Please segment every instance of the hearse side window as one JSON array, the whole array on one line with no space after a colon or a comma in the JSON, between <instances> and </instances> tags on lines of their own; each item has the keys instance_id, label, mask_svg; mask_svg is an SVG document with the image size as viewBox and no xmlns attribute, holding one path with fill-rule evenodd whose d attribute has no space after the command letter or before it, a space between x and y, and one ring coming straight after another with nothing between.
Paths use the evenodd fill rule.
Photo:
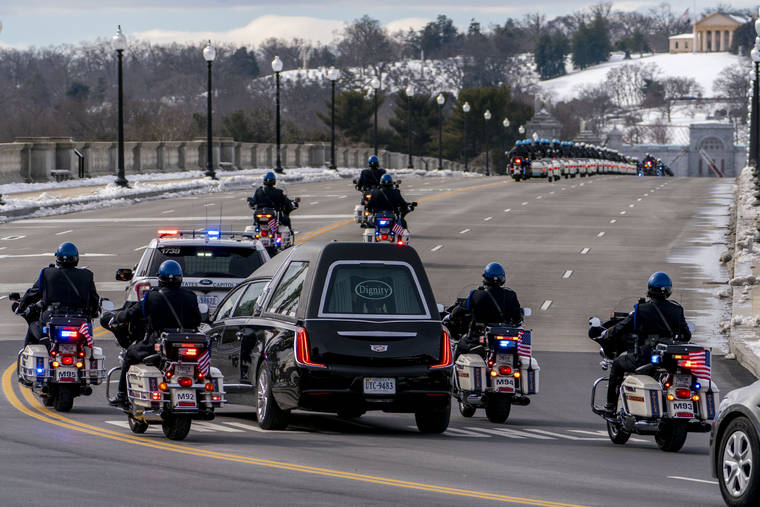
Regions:
<instances>
[{"instance_id":1,"label":"hearse side window","mask_svg":"<svg viewBox=\"0 0 760 507\"><path fill-rule=\"evenodd\" d=\"M215 321L223 319L229 317L239 297L242 292L246 287L244 286L240 286L230 293L229 297L220 305L214 318Z\"/></svg>"},{"instance_id":2,"label":"hearse side window","mask_svg":"<svg viewBox=\"0 0 760 507\"><path fill-rule=\"evenodd\" d=\"M260 281L249 284L248 288L241 298L239 303L232 315L233 317L246 316L251 316L256 303L263 290L267 283L266 281Z\"/></svg>"},{"instance_id":3,"label":"hearse side window","mask_svg":"<svg viewBox=\"0 0 760 507\"><path fill-rule=\"evenodd\" d=\"M294 316L297 308L303 286L308 270L308 262L292 261L289 265L273 294L270 300L266 311L272 313L276 313L289 316Z\"/></svg>"},{"instance_id":4,"label":"hearse side window","mask_svg":"<svg viewBox=\"0 0 760 507\"><path fill-rule=\"evenodd\" d=\"M336 263L331 267L329 277L326 283L327 289L323 298L322 314L341 316L405 316L426 317L427 315L418 283L412 272L411 267L404 263L379 263Z\"/></svg>"}]
</instances>

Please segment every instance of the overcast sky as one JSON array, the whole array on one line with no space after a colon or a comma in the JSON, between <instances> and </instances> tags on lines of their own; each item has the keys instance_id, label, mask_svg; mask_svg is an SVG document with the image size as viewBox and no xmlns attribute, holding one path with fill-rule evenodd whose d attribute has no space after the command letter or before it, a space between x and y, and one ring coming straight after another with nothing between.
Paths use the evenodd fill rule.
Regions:
<instances>
[{"instance_id":1,"label":"overcast sky","mask_svg":"<svg viewBox=\"0 0 760 507\"><path fill-rule=\"evenodd\" d=\"M465 28L473 17L485 26L502 22L509 17L521 17L530 12L540 11L549 18L570 13L598 2L547 0L535 0L531 2L508 0L405 0L350 0L326 2L310 2L301 0L0 0L0 44L16 47L45 46L108 38L115 32L116 25L121 24L128 37L146 39L158 42L194 42L209 38L215 41L254 45L269 37L300 38L328 44L345 24L365 14L378 19L392 31L411 27L418 28L442 13L448 16L459 26ZM671 0L670 5L678 16L696 3L698 13L706 7L716 5L720 1ZM625 10L647 9L661 1L632 0L614 2L614 8ZM736 0L730 3L736 7L756 8L758 1Z\"/></svg>"}]
</instances>

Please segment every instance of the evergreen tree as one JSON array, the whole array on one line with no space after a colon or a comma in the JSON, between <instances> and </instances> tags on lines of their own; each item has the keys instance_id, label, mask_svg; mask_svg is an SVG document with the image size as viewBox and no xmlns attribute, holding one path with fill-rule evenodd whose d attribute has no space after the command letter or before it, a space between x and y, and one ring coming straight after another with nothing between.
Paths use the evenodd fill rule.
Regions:
<instances>
[{"instance_id":1,"label":"evergreen tree","mask_svg":"<svg viewBox=\"0 0 760 507\"><path fill-rule=\"evenodd\" d=\"M558 77L566 73L565 64L565 57L568 51L568 42L564 34L558 31L552 34L546 33L542 34L539 39L534 52L534 56L537 70L542 80Z\"/></svg>"},{"instance_id":2,"label":"evergreen tree","mask_svg":"<svg viewBox=\"0 0 760 507\"><path fill-rule=\"evenodd\" d=\"M609 34L609 27L607 22L600 12L597 12L588 28L588 32L590 51L590 65L601 63L609 60L611 49L611 44Z\"/></svg>"},{"instance_id":3,"label":"evergreen tree","mask_svg":"<svg viewBox=\"0 0 760 507\"><path fill-rule=\"evenodd\" d=\"M573 36L572 47L572 60L574 68L584 69L591 65L591 47L590 32L585 22L581 20L576 31Z\"/></svg>"},{"instance_id":4,"label":"evergreen tree","mask_svg":"<svg viewBox=\"0 0 760 507\"><path fill-rule=\"evenodd\" d=\"M424 94L417 94L408 99L407 93L403 90L396 94L394 101L393 116L389 122L394 134L393 138L389 147L390 150L404 153L408 152L409 147L407 131L408 112L411 111L411 126L412 154L417 155L432 155L427 148L433 138L437 139L436 131L438 122L437 104L432 96Z\"/></svg>"},{"instance_id":5,"label":"evergreen tree","mask_svg":"<svg viewBox=\"0 0 760 507\"><path fill-rule=\"evenodd\" d=\"M351 142L369 141L372 135L374 107L374 100L368 100L364 92L357 91L342 91L335 94L335 127ZM328 114L317 113L318 117L329 127L331 123L329 111L331 106L330 101L326 101ZM378 110L383 101L383 96L378 94Z\"/></svg>"}]
</instances>

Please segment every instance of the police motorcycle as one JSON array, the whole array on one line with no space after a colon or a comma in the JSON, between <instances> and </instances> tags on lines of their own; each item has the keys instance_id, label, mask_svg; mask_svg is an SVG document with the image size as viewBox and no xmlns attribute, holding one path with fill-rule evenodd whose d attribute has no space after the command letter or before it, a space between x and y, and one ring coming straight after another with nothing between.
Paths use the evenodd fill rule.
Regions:
<instances>
[{"instance_id":1,"label":"police motorcycle","mask_svg":"<svg viewBox=\"0 0 760 507\"><path fill-rule=\"evenodd\" d=\"M252 198L248 197L247 200L249 206L253 211L253 224L245 227L245 232L253 232L256 239L261 241L262 245L266 248L270 256L275 256L277 252L288 248L294 244L294 236L291 232L290 228L282 225L282 221L283 213L272 208L258 207L252 202ZM300 198L296 197L291 203L293 210L299 208Z\"/></svg>"},{"instance_id":2,"label":"police motorcycle","mask_svg":"<svg viewBox=\"0 0 760 507\"><path fill-rule=\"evenodd\" d=\"M400 245L408 244L410 239L410 234L408 230L401 225L401 213L392 211L379 211L369 217L369 224L370 228L365 229L363 233L363 242L370 243L376 243L385 242L396 243ZM417 202L412 202L408 204L407 213L411 212L417 207Z\"/></svg>"},{"instance_id":3,"label":"police motorcycle","mask_svg":"<svg viewBox=\"0 0 760 507\"><path fill-rule=\"evenodd\" d=\"M34 394L38 395L46 407L51 407L60 412L67 412L72 409L75 398L81 395L88 396L92 394L92 386L101 384L105 377L105 357L101 348L92 345L93 334L88 315L78 310L74 310L55 304L49 308L48 316L43 325L43 341L48 344L28 344L17 355L17 380L23 385L30 388ZM43 310L42 305L38 303L27 307L21 316L30 324L39 320ZM17 309L21 298L19 293L8 294L14 314ZM101 308L105 310L113 309L113 303L106 299L101 299Z\"/></svg>"},{"instance_id":4,"label":"police motorcycle","mask_svg":"<svg viewBox=\"0 0 760 507\"><path fill-rule=\"evenodd\" d=\"M593 384L591 395L591 410L606 421L609 438L615 444L624 445L632 434L653 435L659 449L666 452L678 452L683 446L689 432L705 433L710 431L719 401L719 388L710 376L710 351L701 346L685 343L677 343L670 339L658 337L653 345L650 362L625 375L619 391L616 411L611 414L605 410L606 388L610 377L600 377ZM607 340L605 336L591 338L600 345L601 367L605 371L610 368L615 358L626 350L626 340ZM608 329L629 316L630 311L613 311L610 319L604 322L594 316L588 321L592 328ZM618 304L616 309L630 308L632 301L628 299ZM628 339L636 344L636 335L629 335ZM597 399L597 388L602 385L601 393Z\"/></svg>"},{"instance_id":5,"label":"police motorcycle","mask_svg":"<svg viewBox=\"0 0 760 507\"><path fill-rule=\"evenodd\" d=\"M522 326L516 327L497 324L490 324L484 327L469 329L463 326L463 321L469 321L469 316L457 321L451 316L455 306L466 307L466 298L458 298L455 304L445 310L443 323L457 341L452 343L454 350L466 335L477 336L477 340L459 355L455 362L455 374L452 378L452 394L458 402L459 411L463 417L471 418L479 407L485 410L488 421L495 423L504 423L509 417L512 405L527 406L530 402L529 395L539 394L540 366L531 351L531 330ZM523 308L523 316L530 316L532 312L530 308Z\"/></svg>"},{"instance_id":6,"label":"police motorcycle","mask_svg":"<svg viewBox=\"0 0 760 507\"><path fill-rule=\"evenodd\" d=\"M360 225L361 228L365 228L369 226L368 222L371 213L367 209L367 204L370 200L373 188L365 187L359 187L358 183L358 179L354 179L353 182L355 187L361 194L361 202L354 207L354 219L356 223Z\"/></svg>"},{"instance_id":7,"label":"police motorcycle","mask_svg":"<svg viewBox=\"0 0 760 507\"><path fill-rule=\"evenodd\" d=\"M174 329L163 332L155 346L155 354L146 357L141 364L131 366L127 374L127 406L122 408L127 417L130 430L137 434L145 433L149 426L161 424L164 435L171 440L183 440L190 432L192 420L209 421L215 419L215 410L226 404L223 376L218 368L210 366L210 344L205 334L195 330ZM126 323L118 323L113 320L114 314L110 314L101 319L101 324L115 335L122 348L135 339L142 339L142 335L130 336L135 330ZM108 371L106 397L111 400L112 377L120 375L121 367L117 366ZM201 314L207 313L209 307L200 303ZM119 357L123 360L123 349Z\"/></svg>"}]
</instances>

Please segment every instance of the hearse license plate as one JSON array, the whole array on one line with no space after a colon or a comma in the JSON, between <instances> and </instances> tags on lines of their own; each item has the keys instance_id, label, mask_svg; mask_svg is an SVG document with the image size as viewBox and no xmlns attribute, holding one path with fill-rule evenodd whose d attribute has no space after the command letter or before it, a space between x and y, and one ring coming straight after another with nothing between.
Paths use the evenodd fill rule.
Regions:
<instances>
[{"instance_id":1,"label":"hearse license plate","mask_svg":"<svg viewBox=\"0 0 760 507\"><path fill-rule=\"evenodd\" d=\"M364 379L364 394L396 394L396 378L379 378L369 377Z\"/></svg>"},{"instance_id":2,"label":"hearse license plate","mask_svg":"<svg viewBox=\"0 0 760 507\"><path fill-rule=\"evenodd\" d=\"M196 407L196 395L195 390L185 390L179 389L172 391L172 398L173 406L177 408L192 408Z\"/></svg>"},{"instance_id":3,"label":"hearse license plate","mask_svg":"<svg viewBox=\"0 0 760 507\"><path fill-rule=\"evenodd\" d=\"M494 387L496 391L505 392L514 392L515 386L514 377L494 377Z\"/></svg>"},{"instance_id":4,"label":"hearse license plate","mask_svg":"<svg viewBox=\"0 0 760 507\"><path fill-rule=\"evenodd\" d=\"M60 382L73 382L77 379L78 375L77 373L77 369L73 368L58 368L56 372L57 376L57 380Z\"/></svg>"}]
</instances>

